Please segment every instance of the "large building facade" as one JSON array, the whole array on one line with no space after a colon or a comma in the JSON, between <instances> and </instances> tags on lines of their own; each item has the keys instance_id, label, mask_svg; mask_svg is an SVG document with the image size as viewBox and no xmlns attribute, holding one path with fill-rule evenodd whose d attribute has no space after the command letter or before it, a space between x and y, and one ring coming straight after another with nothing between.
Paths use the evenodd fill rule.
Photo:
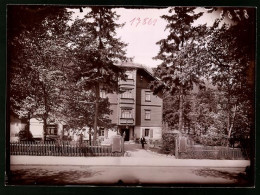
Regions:
<instances>
[{"instance_id":1,"label":"large building facade","mask_svg":"<svg viewBox=\"0 0 260 195\"><path fill-rule=\"evenodd\" d=\"M125 137L125 141L129 141L137 139L143 136L147 139L160 139L162 130L162 114L163 104L161 95L153 95L153 92L150 90L149 85L150 82L156 79L147 69L140 65L131 63L127 63L120 66L121 67L127 69L126 74L128 79L119 81L119 87L120 93L109 94L105 94L105 89L101 90L101 97L108 97L111 107L112 113L110 116L112 123L116 125L119 133ZM109 129L104 129L104 133L100 133L107 139L109 133Z\"/></svg>"},{"instance_id":2,"label":"large building facade","mask_svg":"<svg viewBox=\"0 0 260 195\"><path fill-rule=\"evenodd\" d=\"M153 95L153 92L149 88L149 83L155 79L156 79L147 69L140 65L131 63L125 63L119 67L126 68L127 80L119 80L119 93L106 93L106 89L101 88L100 93L101 98L108 98L110 103L110 108L113 112L110 116L111 121L116 128L112 129L107 129L100 127L99 132L99 137L103 140L109 139L112 136L118 134L124 135L126 141L136 140L143 136L147 139L160 139L162 132L162 114L163 104L161 95ZM82 133L84 141L90 139L88 128L87 126L84 131L75 131L72 129L67 129L65 124L56 124L52 123L47 125L47 136L54 136L62 138L69 137L76 142ZM33 118L30 121L30 131L35 139L43 139L43 122ZM22 124L18 119L11 118L10 130L11 134L11 140L18 140L17 136L20 130L24 128L26 124Z\"/></svg>"}]
</instances>

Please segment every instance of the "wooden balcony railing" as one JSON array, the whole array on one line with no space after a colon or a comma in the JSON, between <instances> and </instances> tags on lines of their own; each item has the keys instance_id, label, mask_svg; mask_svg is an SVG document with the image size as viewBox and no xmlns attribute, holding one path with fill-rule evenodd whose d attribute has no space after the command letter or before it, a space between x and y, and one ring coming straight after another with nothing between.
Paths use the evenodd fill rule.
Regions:
<instances>
[{"instance_id":1,"label":"wooden balcony railing","mask_svg":"<svg viewBox=\"0 0 260 195\"><path fill-rule=\"evenodd\" d=\"M125 80L120 80L119 83L119 85L134 85L134 80L132 79L126 79L128 80L123 81Z\"/></svg>"},{"instance_id":2,"label":"wooden balcony railing","mask_svg":"<svg viewBox=\"0 0 260 195\"><path fill-rule=\"evenodd\" d=\"M120 124L129 125L134 125L134 119L132 118L120 118L119 124L120 122Z\"/></svg>"}]
</instances>

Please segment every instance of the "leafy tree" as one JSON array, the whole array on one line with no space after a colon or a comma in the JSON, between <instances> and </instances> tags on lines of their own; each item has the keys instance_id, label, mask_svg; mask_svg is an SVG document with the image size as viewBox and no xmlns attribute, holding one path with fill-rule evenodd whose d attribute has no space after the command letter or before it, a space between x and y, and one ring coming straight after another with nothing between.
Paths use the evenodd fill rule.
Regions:
<instances>
[{"instance_id":1,"label":"leafy tree","mask_svg":"<svg viewBox=\"0 0 260 195\"><path fill-rule=\"evenodd\" d=\"M173 129L178 129L179 113L178 111L179 107L179 100L178 96L173 96L170 94L169 93L165 93L163 97L163 120L168 124L168 128ZM184 96L183 113L183 117L184 125L183 123L184 131L189 134L191 130L192 126L191 125L192 121L192 117L190 116L191 108L192 110L191 106L192 102L190 101L190 97L193 97L189 94L188 94Z\"/></svg>"},{"instance_id":2,"label":"leafy tree","mask_svg":"<svg viewBox=\"0 0 260 195\"><path fill-rule=\"evenodd\" d=\"M194 94L193 102L194 100L192 111L188 114L192 115L192 127L194 131L194 138L199 142L205 145L222 145L224 144L223 140L226 136L225 132L226 118L224 110L221 106L223 101L220 97L223 95L218 90L209 88L203 90L199 90L197 94Z\"/></svg>"},{"instance_id":3,"label":"leafy tree","mask_svg":"<svg viewBox=\"0 0 260 195\"><path fill-rule=\"evenodd\" d=\"M72 59L75 67L73 77L79 86L86 91L91 90L94 95L95 102L94 115L94 121L93 125L94 129L94 135L93 139L96 140L97 136L98 119L100 105L100 87L104 88L108 92L118 91L118 79L124 79L125 77L124 71L115 65L127 60L124 49L126 44L116 37L116 29L123 26L115 22L119 17L111 8L105 7L91 7L89 11L83 19L77 19L71 27L71 44L70 46L72 55Z\"/></svg>"},{"instance_id":4,"label":"leafy tree","mask_svg":"<svg viewBox=\"0 0 260 195\"><path fill-rule=\"evenodd\" d=\"M245 126L246 123L249 128L253 129L254 113L254 95L253 91L254 87L254 78L253 69L254 71L255 30L254 9L228 8L224 8L222 11L222 18L216 20L212 28L209 29L209 35L204 43L207 45L207 53L205 57L208 61L207 66L209 77L222 93L224 101L222 106L226 113L226 130L227 138L230 138L234 130L234 126ZM220 23L226 14L234 22L231 24L225 24L220 27ZM243 116L239 114L245 113L245 112L241 110L246 109L247 110L246 115ZM236 120L239 116L248 120Z\"/></svg>"},{"instance_id":5,"label":"leafy tree","mask_svg":"<svg viewBox=\"0 0 260 195\"><path fill-rule=\"evenodd\" d=\"M153 92L156 93L160 90L168 91L172 96L177 96L179 104L178 128L180 132L183 132L183 128L184 124L183 120L184 116L184 97L189 91L193 89L193 84L196 83L200 85L203 84L199 77L200 73L200 66L201 62L199 46L199 42L203 41L202 36L207 26L193 26L193 22L200 17L203 13L194 13L196 8L192 7L175 7L168 10L171 15L164 15L161 17L168 22L166 29L169 29L169 35L164 39L160 40L157 44L161 45L160 46L160 50L158 54L154 59L162 60L162 62L155 71L156 76L160 77L160 81L156 81L151 84L151 88L155 91Z\"/></svg>"},{"instance_id":6,"label":"leafy tree","mask_svg":"<svg viewBox=\"0 0 260 195\"><path fill-rule=\"evenodd\" d=\"M7 32L11 34L8 38L8 60L10 87L10 105L12 112L16 113L21 117L27 116L29 122L30 117L36 117L42 119L44 123L44 135L46 134L47 120L58 111L61 104L60 95L64 87L65 78L61 69L66 60L66 46L68 42L66 40L67 23L69 19L69 13L64 9L59 9L52 15L52 7L43 8L45 14L49 8L50 13L45 15L38 20L40 23L34 26L28 25L25 18L19 18L18 16L26 16L21 15L22 10L41 12L41 7L31 7L21 6L16 14L13 10L11 13L17 16L19 19L18 25L24 25L24 30L11 29L15 25L13 20L11 21Z\"/></svg>"},{"instance_id":7,"label":"leafy tree","mask_svg":"<svg viewBox=\"0 0 260 195\"><path fill-rule=\"evenodd\" d=\"M174 129L176 128L176 124L178 124L178 118L179 114L178 109L179 102L177 97L176 96L172 96L166 93L165 93L163 97L163 121L167 123L169 128Z\"/></svg>"},{"instance_id":8,"label":"leafy tree","mask_svg":"<svg viewBox=\"0 0 260 195\"><path fill-rule=\"evenodd\" d=\"M75 129L82 129L87 126L89 130L93 129L94 121L94 117L93 113L95 110L95 94L91 91L86 91L81 87L83 86L72 86L76 84L75 83L71 83L69 88L74 90L72 94L71 91L67 91L67 92L64 105L66 105L65 108L62 113L63 113L64 119L69 127ZM105 99L100 99L99 103L98 122L99 126L105 127L107 128L111 127L111 121L109 118L109 114L111 114L111 110L109 109L109 105L110 105L108 100L107 98Z\"/></svg>"}]
</instances>

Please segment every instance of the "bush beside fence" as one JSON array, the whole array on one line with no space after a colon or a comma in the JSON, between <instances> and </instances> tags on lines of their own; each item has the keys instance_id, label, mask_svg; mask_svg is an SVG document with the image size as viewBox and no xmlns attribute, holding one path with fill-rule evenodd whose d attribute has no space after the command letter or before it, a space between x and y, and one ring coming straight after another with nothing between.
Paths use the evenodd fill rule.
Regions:
<instances>
[{"instance_id":1,"label":"bush beside fence","mask_svg":"<svg viewBox=\"0 0 260 195\"><path fill-rule=\"evenodd\" d=\"M14 143L10 143L10 155L25 155L46 156L122 156L124 152L112 152L112 147L110 146L91 146L87 144L72 144L68 142L60 143L51 142L47 143L27 142L12 142Z\"/></svg>"}]
</instances>

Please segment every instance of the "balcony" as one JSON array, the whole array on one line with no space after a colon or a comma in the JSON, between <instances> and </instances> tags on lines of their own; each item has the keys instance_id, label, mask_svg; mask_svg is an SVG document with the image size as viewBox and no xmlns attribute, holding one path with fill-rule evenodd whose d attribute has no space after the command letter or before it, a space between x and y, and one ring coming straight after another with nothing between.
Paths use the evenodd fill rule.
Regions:
<instances>
[{"instance_id":1,"label":"balcony","mask_svg":"<svg viewBox=\"0 0 260 195\"><path fill-rule=\"evenodd\" d=\"M120 118L119 123L119 124L130 125L134 125L134 119L132 118Z\"/></svg>"},{"instance_id":2,"label":"balcony","mask_svg":"<svg viewBox=\"0 0 260 195\"><path fill-rule=\"evenodd\" d=\"M124 81L125 80L120 80L119 83L119 85L134 85L134 80L132 79L127 79Z\"/></svg>"},{"instance_id":3,"label":"balcony","mask_svg":"<svg viewBox=\"0 0 260 195\"><path fill-rule=\"evenodd\" d=\"M120 101L120 103L122 103L125 104L123 103L128 104L134 104L135 102L134 98L122 98L121 96Z\"/></svg>"}]
</instances>

